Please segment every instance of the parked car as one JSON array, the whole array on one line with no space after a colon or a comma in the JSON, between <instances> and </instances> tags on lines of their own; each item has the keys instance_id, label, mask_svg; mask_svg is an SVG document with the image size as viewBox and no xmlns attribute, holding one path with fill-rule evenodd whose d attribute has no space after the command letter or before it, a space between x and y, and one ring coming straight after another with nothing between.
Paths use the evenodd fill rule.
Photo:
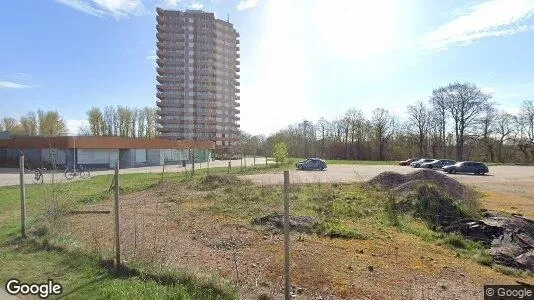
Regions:
<instances>
[{"instance_id":1,"label":"parked car","mask_svg":"<svg viewBox=\"0 0 534 300\"><path fill-rule=\"evenodd\" d=\"M456 164L456 161L452 160L444 159L437 159L431 162L423 163L421 166L421 168L425 168L434 169L432 168L440 169L445 166Z\"/></svg>"},{"instance_id":2,"label":"parked car","mask_svg":"<svg viewBox=\"0 0 534 300\"><path fill-rule=\"evenodd\" d=\"M308 159L296 163L296 169L301 170L323 170L327 168L327 164L324 160L317 158L308 158Z\"/></svg>"},{"instance_id":3,"label":"parked car","mask_svg":"<svg viewBox=\"0 0 534 300\"><path fill-rule=\"evenodd\" d=\"M411 167L418 168L424 163L426 163L434 161L434 159L422 159L415 161L411 163L410 164Z\"/></svg>"},{"instance_id":4,"label":"parked car","mask_svg":"<svg viewBox=\"0 0 534 300\"><path fill-rule=\"evenodd\" d=\"M401 166L407 166L411 164L413 162L419 160L419 158L409 158L409 159L402 161L400 161L397 163Z\"/></svg>"},{"instance_id":5,"label":"parked car","mask_svg":"<svg viewBox=\"0 0 534 300\"><path fill-rule=\"evenodd\" d=\"M468 161L464 161L466 162L459 162L453 165L446 166L442 168L443 171L454 174L455 173L471 173L483 175L489 172L489 171L488 167L483 163L479 162Z\"/></svg>"}]
</instances>

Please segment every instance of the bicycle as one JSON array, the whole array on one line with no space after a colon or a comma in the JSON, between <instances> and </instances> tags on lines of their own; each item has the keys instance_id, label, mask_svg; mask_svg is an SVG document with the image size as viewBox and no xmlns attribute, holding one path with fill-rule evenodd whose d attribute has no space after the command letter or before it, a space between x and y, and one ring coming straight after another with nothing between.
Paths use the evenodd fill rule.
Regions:
<instances>
[{"instance_id":1,"label":"bicycle","mask_svg":"<svg viewBox=\"0 0 534 300\"><path fill-rule=\"evenodd\" d=\"M34 180L35 178L36 183L40 183L42 184L44 180L44 175L43 175L46 170L45 168L37 168L35 171Z\"/></svg>"},{"instance_id":2,"label":"bicycle","mask_svg":"<svg viewBox=\"0 0 534 300\"><path fill-rule=\"evenodd\" d=\"M80 176L80 178L86 179L90 177L90 172L85 166L81 165L79 165L75 170L71 168L67 169L64 173L65 178L70 180L77 176Z\"/></svg>"}]
</instances>

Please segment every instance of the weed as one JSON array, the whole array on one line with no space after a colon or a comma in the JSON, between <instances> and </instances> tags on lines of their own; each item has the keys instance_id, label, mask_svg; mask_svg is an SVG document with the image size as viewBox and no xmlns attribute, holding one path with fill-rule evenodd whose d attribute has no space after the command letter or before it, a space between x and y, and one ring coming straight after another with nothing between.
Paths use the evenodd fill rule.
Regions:
<instances>
[{"instance_id":1,"label":"weed","mask_svg":"<svg viewBox=\"0 0 534 300\"><path fill-rule=\"evenodd\" d=\"M316 226L315 230L320 234L328 236L334 238L361 239L368 239L368 237L352 228L347 227L346 225L339 221L335 220L331 220L329 221L325 221L319 222Z\"/></svg>"}]
</instances>

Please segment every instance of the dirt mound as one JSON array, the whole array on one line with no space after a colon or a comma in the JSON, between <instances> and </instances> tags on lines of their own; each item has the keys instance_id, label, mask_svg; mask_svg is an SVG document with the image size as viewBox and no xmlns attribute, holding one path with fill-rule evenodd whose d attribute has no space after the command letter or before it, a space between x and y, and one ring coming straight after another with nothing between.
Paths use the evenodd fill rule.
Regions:
<instances>
[{"instance_id":1,"label":"dirt mound","mask_svg":"<svg viewBox=\"0 0 534 300\"><path fill-rule=\"evenodd\" d=\"M430 183L436 185L440 192L457 200L462 201L475 198L477 197L476 192L471 188L462 184L454 179L440 172L428 169L420 169L405 175L399 173L387 171L380 174L368 181L368 184L391 190L396 194L407 196L414 193L419 185Z\"/></svg>"},{"instance_id":2,"label":"dirt mound","mask_svg":"<svg viewBox=\"0 0 534 300\"><path fill-rule=\"evenodd\" d=\"M211 174L206 176L199 180L199 181L196 185L197 188L203 190L212 190L220 188L235 186L239 186L241 185L250 183L249 181L241 179L234 175L215 175Z\"/></svg>"},{"instance_id":3,"label":"dirt mound","mask_svg":"<svg viewBox=\"0 0 534 300\"><path fill-rule=\"evenodd\" d=\"M369 184L375 186L379 186L383 188L391 189L400 185L406 182L407 180L405 175L395 172L389 171L385 171L376 176L367 182Z\"/></svg>"},{"instance_id":4,"label":"dirt mound","mask_svg":"<svg viewBox=\"0 0 534 300\"><path fill-rule=\"evenodd\" d=\"M299 232L308 233L312 233L317 222L313 217L307 216L289 216L290 230ZM281 214L275 214L273 213L253 220L253 224L258 225L267 226L273 229L283 229L284 225L284 216Z\"/></svg>"}]
</instances>

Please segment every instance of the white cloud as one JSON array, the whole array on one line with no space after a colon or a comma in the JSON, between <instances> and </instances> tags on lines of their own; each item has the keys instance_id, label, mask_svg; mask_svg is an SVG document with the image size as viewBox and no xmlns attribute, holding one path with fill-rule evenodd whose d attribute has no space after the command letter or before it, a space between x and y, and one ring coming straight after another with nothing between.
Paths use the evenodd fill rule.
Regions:
<instances>
[{"instance_id":1,"label":"white cloud","mask_svg":"<svg viewBox=\"0 0 534 300\"><path fill-rule=\"evenodd\" d=\"M204 6L203 4L199 2L194 1L190 4L189 8L196 10L199 10L203 8Z\"/></svg>"},{"instance_id":2,"label":"white cloud","mask_svg":"<svg viewBox=\"0 0 534 300\"><path fill-rule=\"evenodd\" d=\"M402 6L395 1L377 0L364 2L351 0L338 0L334 6L331 1L321 0L312 1L310 17L313 21L311 30L315 31L318 39L322 41L322 47L329 51L332 56L340 56L345 59L364 59L395 48L396 30L398 26L399 16ZM307 19L305 15L299 18ZM301 13L295 11L297 15Z\"/></svg>"},{"instance_id":3,"label":"white cloud","mask_svg":"<svg viewBox=\"0 0 534 300\"><path fill-rule=\"evenodd\" d=\"M54 0L57 2L65 5L85 13L96 16L100 17L107 16L112 16L116 18L124 17L141 12L143 8L142 0Z\"/></svg>"},{"instance_id":4,"label":"white cloud","mask_svg":"<svg viewBox=\"0 0 534 300\"><path fill-rule=\"evenodd\" d=\"M262 27L259 34L261 38L258 42L256 47L250 51L254 56L248 57L244 53L242 59L243 65L241 76L241 124L242 129L251 133L272 133L284 127L294 120L314 119L312 105L308 104L314 90L311 76L313 72L308 62L307 53L302 51L308 41L301 32L307 32L304 24L295 18L294 11L298 9L299 5L293 1L273 0L267 3L264 19L261 21Z\"/></svg>"},{"instance_id":5,"label":"white cloud","mask_svg":"<svg viewBox=\"0 0 534 300\"><path fill-rule=\"evenodd\" d=\"M123 17L140 12L143 7L142 1L138 0L92 0L97 6L110 13L116 17Z\"/></svg>"},{"instance_id":6,"label":"white cloud","mask_svg":"<svg viewBox=\"0 0 534 300\"><path fill-rule=\"evenodd\" d=\"M35 86L31 86L13 82L5 81L0 81L0 89L18 89L31 88Z\"/></svg>"},{"instance_id":7,"label":"white cloud","mask_svg":"<svg viewBox=\"0 0 534 300\"><path fill-rule=\"evenodd\" d=\"M521 23L533 15L534 11L534 0L491 0L470 6L468 10L462 14L456 13L456 18L443 25L426 35L422 40L421 45L424 49L431 50L443 50L450 46L457 45L462 46L469 45L485 37L495 37L511 35L527 31L533 30L534 26L529 26Z\"/></svg>"},{"instance_id":8,"label":"white cloud","mask_svg":"<svg viewBox=\"0 0 534 300\"><path fill-rule=\"evenodd\" d=\"M146 59L149 60L156 60L157 58L157 56L155 55L149 55L151 56L147 56Z\"/></svg>"},{"instance_id":9,"label":"white cloud","mask_svg":"<svg viewBox=\"0 0 534 300\"><path fill-rule=\"evenodd\" d=\"M70 7L77 10L94 16L101 17L105 15L105 11L103 11L92 6L88 3L84 1L80 0L54 0L59 3Z\"/></svg>"},{"instance_id":10,"label":"white cloud","mask_svg":"<svg viewBox=\"0 0 534 300\"><path fill-rule=\"evenodd\" d=\"M181 0L164 0L164 1L163 5L169 7L176 7Z\"/></svg>"},{"instance_id":11,"label":"white cloud","mask_svg":"<svg viewBox=\"0 0 534 300\"><path fill-rule=\"evenodd\" d=\"M244 10L250 9L256 6L260 1L261 0L240 0L240 1L236 7L239 11Z\"/></svg>"}]
</instances>

